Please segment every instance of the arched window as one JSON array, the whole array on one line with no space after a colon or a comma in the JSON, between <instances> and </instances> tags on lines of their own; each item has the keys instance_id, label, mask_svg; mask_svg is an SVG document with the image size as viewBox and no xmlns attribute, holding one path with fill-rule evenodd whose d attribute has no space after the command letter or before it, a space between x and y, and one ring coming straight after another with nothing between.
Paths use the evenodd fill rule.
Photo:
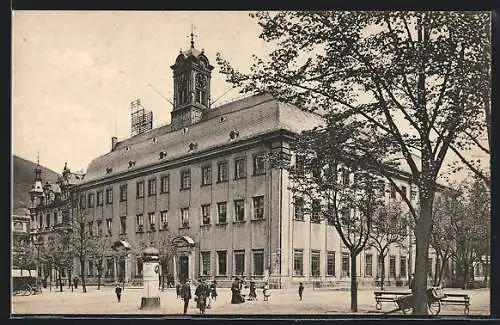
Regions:
<instances>
[{"instance_id":1,"label":"arched window","mask_svg":"<svg viewBox=\"0 0 500 325\"><path fill-rule=\"evenodd\" d=\"M196 76L195 83L195 94L196 102L201 104L206 105L207 99L207 77L201 74L197 74Z\"/></svg>"}]
</instances>

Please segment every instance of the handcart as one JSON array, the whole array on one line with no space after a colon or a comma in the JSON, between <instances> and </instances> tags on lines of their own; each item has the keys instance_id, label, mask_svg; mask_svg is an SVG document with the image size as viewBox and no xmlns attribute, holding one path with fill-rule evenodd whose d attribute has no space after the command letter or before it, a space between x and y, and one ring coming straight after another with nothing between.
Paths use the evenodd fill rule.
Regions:
<instances>
[{"instance_id":1,"label":"handcart","mask_svg":"<svg viewBox=\"0 0 500 325\"><path fill-rule=\"evenodd\" d=\"M427 290L427 305L428 311L430 315L439 315L441 308L441 299L445 297L442 291L442 288L433 287L428 289ZM402 296L395 301L397 308L385 313L385 314L389 314L394 313L400 311L404 314L408 314L412 313L414 304L414 294L410 294Z\"/></svg>"}]
</instances>

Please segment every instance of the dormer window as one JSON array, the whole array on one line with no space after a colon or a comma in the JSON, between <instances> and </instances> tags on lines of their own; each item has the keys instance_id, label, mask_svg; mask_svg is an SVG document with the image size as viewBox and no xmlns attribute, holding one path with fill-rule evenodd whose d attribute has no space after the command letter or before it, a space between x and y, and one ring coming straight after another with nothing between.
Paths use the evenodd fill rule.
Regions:
<instances>
[{"instance_id":1,"label":"dormer window","mask_svg":"<svg viewBox=\"0 0 500 325\"><path fill-rule=\"evenodd\" d=\"M128 151L129 151L131 147L130 146L126 146L125 150Z\"/></svg>"},{"instance_id":2,"label":"dormer window","mask_svg":"<svg viewBox=\"0 0 500 325\"><path fill-rule=\"evenodd\" d=\"M167 156L167 152L165 151L161 151L159 154L159 158L160 160L163 159Z\"/></svg>"},{"instance_id":3,"label":"dormer window","mask_svg":"<svg viewBox=\"0 0 500 325\"><path fill-rule=\"evenodd\" d=\"M111 167L107 167L106 170L106 174L108 174L112 172L112 168Z\"/></svg>"},{"instance_id":4,"label":"dormer window","mask_svg":"<svg viewBox=\"0 0 500 325\"><path fill-rule=\"evenodd\" d=\"M196 142L193 142L189 144L189 150L191 151L197 149L198 145Z\"/></svg>"},{"instance_id":5,"label":"dormer window","mask_svg":"<svg viewBox=\"0 0 500 325\"><path fill-rule=\"evenodd\" d=\"M183 134L186 134L188 130L187 126L186 128L185 126L182 131Z\"/></svg>"},{"instance_id":6,"label":"dormer window","mask_svg":"<svg viewBox=\"0 0 500 325\"><path fill-rule=\"evenodd\" d=\"M239 138L239 131L235 130L232 130L229 134L230 140L233 140L237 138L238 136Z\"/></svg>"},{"instance_id":7,"label":"dormer window","mask_svg":"<svg viewBox=\"0 0 500 325\"><path fill-rule=\"evenodd\" d=\"M136 162L137 161L130 160L128 163L128 168L131 168L135 166Z\"/></svg>"},{"instance_id":8,"label":"dormer window","mask_svg":"<svg viewBox=\"0 0 500 325\"><path fill-rule=\"evenodd\" d=\"M222 123L226 121L228 119L226 117L222 116L221 116L219 120L219 123Z\"/></svg>"}]
</instances>

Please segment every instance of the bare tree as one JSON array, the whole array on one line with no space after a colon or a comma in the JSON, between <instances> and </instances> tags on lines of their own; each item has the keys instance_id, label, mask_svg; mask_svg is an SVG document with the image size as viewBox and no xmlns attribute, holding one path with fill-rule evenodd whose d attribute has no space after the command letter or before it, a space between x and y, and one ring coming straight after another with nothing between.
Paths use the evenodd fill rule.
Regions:
<instances>
[{"instance_id":1,"label":"bare tree","mask_svg":"<svg viewBox=\"0 0 500 325\"><path fill-rule=\"evenodd\" d=\"M71 267L73 260L73 256L70 244L71 238L69 233L65 231L61 230L56 230L48 236L48 239L43 250L43 258L48 264L51 269L55 269L57 273L57 281L61 292L63 291L62 274L64 271Z\"/></svg>"},{"instance_id":2,"label":"bare tree","mask_svg":"<svg viewBox=\"0 0 500 325\"><path fill-rule=\"evenodd\" d=\"M35 268L37 263L36 258L36 251L33 246L28 244L24 242L18 242L13 244L12 251L12 263L13 267L18 267L21 271L21 277L24 271L28 270L29 275L31 278L31 270Z\"/></svg>"},{"instance_id":3,"label":"bare tree","mask_svg":"<svg viewBox=\"0 0 500 325\"><path fill-rule=\"evenodd\" d=\"M437 188L436 181L451 147L461 151L474 141L465 134L477 135L485 120L485 93L489 92L490 59L490 15L484 12L343 12L339 11L319 12L295 12L281 11L252 14L262 28L261 39L276 46L267 60L256 58L249 74L240 73L218 54L217 60L228 81L242 88L242 92L270 93L281 101L291 103L305 110L316 110L325 117L327 123L342 129L351 129L354 124L363 128L367 137L356 145L360 132L353 133L351 147L342 142L337 146L342 155L364 161L367 169L390 180L394 166L387 161L398 157L401 167L409 170L410 180L419 190L418 213L409 200L405 200L415 223L416 254L415 273L415 314L427 315L427 302L426 287L430 237L432 229L432 205ZM383 155L374 151L384 147Z\"/></svg>"},{"instance_id":4,"label":"bare tree","mask_svg":"<svg viewBox=\"0 0 500 325\"><path fill-rule=\"evenodd\" d=\"M404 240L408 235L408 224L406 221L408 217L406 213L403 210L400 201L393 201L379 206L378 212L373 215L372 222L372 230L369 235L369 240L367 246L375 248L379 257L379 264L381 265L380 284L380 289L383 290L385 278L385 259L391 246L397 244L402 244Z\"/></svg>"},{"instance_id":5,"label":"bare tree","mask_svg":"<svg viewBox=\"0 0 500 325\"><path fill-rule=\"evenodd\" d=\"M97 281L98 279L97 286L98 284L97 290L100 290L101 285L101 281L104 269L104 262L106 258L112 254L112 250L111 248L112 244L110 238L102 235L103 234L97 234L90 243L89 258L91 258L95 263L97 274Z\"/></svg>"}]
</instances>

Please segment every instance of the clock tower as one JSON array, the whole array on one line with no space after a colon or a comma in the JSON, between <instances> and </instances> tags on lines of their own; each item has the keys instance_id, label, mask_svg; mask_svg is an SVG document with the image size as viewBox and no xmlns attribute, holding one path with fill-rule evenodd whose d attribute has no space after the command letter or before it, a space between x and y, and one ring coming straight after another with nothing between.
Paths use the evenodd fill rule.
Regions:
<instances>
[{"instance_id":1,"label":"clock tower","mask_svg":"<svg viewBox=\"0 0 500 325\"><path fill-rule=\"evenodd\" d=\"M171 125L174 130L180 129L200 121L205 111L209 110L210 102L210 84L211 72L214 68L209 63L208 59L205 55L203 50L199 51L194 46L194 34L191 32L191 45L188 50L180 52L176 59L175 64L170 67L173 71L174 85L174 106L171 115Z\"/></svg>"}]
</instances>

